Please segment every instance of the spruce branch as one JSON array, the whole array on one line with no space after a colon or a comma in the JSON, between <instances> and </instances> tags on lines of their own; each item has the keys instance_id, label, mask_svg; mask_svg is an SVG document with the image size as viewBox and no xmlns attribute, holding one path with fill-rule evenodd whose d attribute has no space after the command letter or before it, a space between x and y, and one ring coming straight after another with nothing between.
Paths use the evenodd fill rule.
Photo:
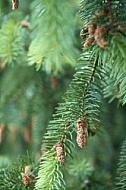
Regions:
<instances>
[{"instance_id":1,"label":"spruce branch","mask_svg":"<svg viewBox=\"0 0 126 190\"><path fill-rule=\"evenodd\" d=\"M61 171L60 172L60 168L55 152L53 148L52 150L49 150L51 151L45 153L42 157L40 166L38 174L38 178L39 177L36 184L35 183L35 188L36 190L40 190L44 189L46 190L50 190L57 189L55 190L61 189L61 190L65 189L65 183L63 179L63 175Z\"/></svg>"},{"instance_id":2,"label":"spruce branch","mask_svg":"<svg viewBox=\"0 0 126 190\"><path fill-rule=\"evenodd\" d=\"M21 26L19 26L18 22L13 21L15 20L10 19L2 25L2 27L0 31L0 45L1 49L0 54L0 59L2 59L5 65L7 63L9 64L20 63L20 59L18 58L23 58L21 57L25 54L24 47L24 34L23 34Z\"/></svg>"},{"instance_id":3,"label":"spruce branch","mask_svg":"<svg viewBox=\"0 0 126 190\"><path fill-rule=\"evenodd\" d=\"M75 45L76 44L76 40L74 22L74 16L71 1L72 0L59 2L58 0L54 1L52 0L49 2L45 0L41 2L42 1L38 0L32 3L33 16L32 14L33 21L33 25L32 42L31 42L28 54L28 61L29 65L37 64L36 65L37 69L41 68L42 65L42 67L48 74L52 73L55 75L59 72L63 71L65 67L65 64L68 64L74 67L76 63L75 61L78 55L78 51ZM33 10L36 9L36 11Z\"/></svg>"},{"instance_id":4,"label":"spruce branch","mask_svg":"<svg viewBox=\"0 0 126 190\"><path fill-rule=\"evenodd\" d=\"M118 165L117 174L115 185L114 190L121 190L126 189L126 137L122 144L120 155L119 161Z\"/></svg>"},{"instance_id":5,"label":"spruce branch","mask_svg":"<svg viewBox=\"0 0 126 190\"><path fill-rule=\"evenodd\" d=\"M58 143L58 152L56 148L57 156L58 161L62 161L61 156L62 156L64 162L64 155L67 156L67 151L66 153L67 148L63 148L67 138L64 138L68 132L72 135L75 130L71 131L71 126L74 126L74 130L75 129L75 125L80 117L85 119L86 123L86 132L87 136L95 132L99 125L99 118L100 108L99 103L101 100L100 92L98 92L102 89L102 85L104 82L104 80L108 66L108 62L111 62L113 65L114 56L110 58L110 54L114 55L114 51L109 54L109 50L103 51L95 46L91 49L96 51L85 51L82 55L79 66L77 67L76 72L68 90L64 97L65 103L60 104L55 115L54 114L54 119L49 125L47 129L47 133L45 135L43 143L47 148L50 151L55 144ZM40 174L39 176L40 181L36 183L38 183L38 187L40 187L40 182L42 181L42 177ZM99 39L101 40L99 44L104 41L100 39L102 35L100 34L100 38L95 38L98 44ZM98 10L94 15L97 13L99 21L100 23L101 15L99 16ZM42 159L40 170L42 174L42 165L44 164ZM45 182L43 182L43 187L41 186L43 190L44 184L48 184L45 178ZM98 36L99 27L97 29L97 34ZM67 131L65 126L68 124ZM113 38L111 38L110 43L112 42ZM69 140L71 145L72 140ZM64 141L60 139L63 137ZM92 16L93 20L94 18L93 14ZM103 20L103 23L107 22ZM70 149L70 155L72 153ZM46 162L49 162L48 158ZM46 171L46 165L44 169ZM55 187L53 185L52 189ZM105 16L104 13L102 16ZM106 3L106 7L108 6ZM102 32L101 28L100 29Z\"/></svg>"},{"instance_id":6,"label":"spruce branch","mask_svg":"<svg viewBox=\"0 0 126 190\"><path fill-rule=\"evenodd\" d=\"M11 189L15 190L26 189L24 190L29 189L34 189L34 185L35 181L32 177L29 179L31 180L30 183L24 183L24 181L22 177L22 172L24 172L25 168L28 166L32 166L32 173L29 173L29 175L33 176L33 165L35 168L35 164L33 160L30 156L31 155L27 155L20 157L16 163L12 163L12 165L6 168L4 168L0 169L0 185L1 189L5 190L9 190Z\"/></svg>"},{"instance_id":7,"label":"spruce branch","mask_svg":"<svg viewBox=\"0 0 126 190\"><path fill-rule=\"evenodd\" d=\"M66 162L68 156L72 156L73 140L73 135L76 130L77 120L81 117L85 118L86 123L85 128L85 134L84 138L90 136L93 132L95 133L99 124L99 117L100 107L99 105L101 96L99 91L101 86L101 82L99 82L99 78L102 81L101 73L103 74L104 72L100 72L102 67L99 56L96 56L94 52L92 54L90 51L91 55L86 53L82 54L79 64L76 70L76 72L67 92L66 93L63 98L65 102L60 104L56 111L57 112L53 115L53 119L48 125L46 134L44 136L43 141L43 145L46 149L46 153L42 157L38 175L38 179L36 185L36 190L47 188L51 189L55 189L55 187L58 183L60 189L65 188L62 181L62 178L59 178L58 182L54 180L58 174L56 168L60 166L62 162ZM58 168L59 172L61 172L61 168ZM51 175L48 174L51 173Z\"/></svg>"},{"instance_id":8,"label":"spruce branch","mask_svg":"<svg viewBox=\"0 0 126 190\"><path fill-rule=\"evenodd\" d=\"M95 2L88 1L82 1L81 6L81 10L80 12L82 21L84 22L84 27L88 27L88 37L85 42L84 44L84 48L87 48L91 46L96 42L98 46L102 48L103 49L107 49L109 40L119 29L120 27L125 33L125 27L126 23L124 18L126 14L126 11L124 10L123 9L123 14L121 13L122 11L122 6L126 6L126 5L124 1L125 0L119 1L107 0L109 1L98 1L97 4L97 8ZM82 35L86 37L86 33ZM93 26L93 30L92 28Z\"/></svg>"},{"instance_id":9,"label":"spruce branch","mask_svg":"<svg viewBox=\"0 0 126 190\"><path fill-rule=\"evenodd\" d=\"M109 73L109 77L106 77L106 80L108 84L104 89L105 95L105 97L111 97L113 101L113 99L118 98L120 103L123 105L126 103L125 95L126 89L126 76L125 72L126 68L126 57L124 52L125 52L126 47L125 38L125 34L121 34L118 30L111 39L110 42L110 47L108 51L104 52L103 60L102 60L104 65L110 74Z\"/></svg>"},{"instance_id":10,"label":"spruce branch","mask_svg":"<svg viewBox=\"0 0 126 190\"><path fill-rule=\"evenodd\" d=\"M99 1L96 10L92 9L92 8L94 4L95 7L94 2L88 1L82 1L81 6L81 12L82 17L81 17L84 23L88 28L88 33L89 35L84 44L84 49L88 48L91 46L95 45L94 41L101 48L106 51L100 51L100 55L104 66L104 70L109 73L109 77L105 76L107 83L109 84L104 86L105 97L107 97L111 96L111 101L115 98L119 98L119 102L123 104L123 105L126 103L125 98L125 88L126 84L125 73L125 48L126 48L125 41L125 32L126 34L125 25L126 27L125 18L126 12L122 7L122 6L126 7L126 3L123 1L125 0L117 1L110 0L106 1ZM89 20L88 11L90 12L90 18ZM121 13L123 10L123 14ZM93 39L93 41L90 40ZM88 10L85 9L87 8ZM121 61L121 66L120 64Z\"/></svg>"}]
</instances>

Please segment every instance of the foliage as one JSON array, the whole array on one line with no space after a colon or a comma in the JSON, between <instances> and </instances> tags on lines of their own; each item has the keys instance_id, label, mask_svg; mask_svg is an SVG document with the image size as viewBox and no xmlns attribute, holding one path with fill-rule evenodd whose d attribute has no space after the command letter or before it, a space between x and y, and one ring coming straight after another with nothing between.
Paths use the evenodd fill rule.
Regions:
<instances>
[{"instance_id":1,"label":"foliage","mask_svg":"<svg viewBox=\"0 0 126 190\"><path fill-rule=\"evenodd\" d=\"M6 136L8 137L7 141L9 146L14 143L14 148L12 152L12 147L6 152L9 154L14 155L14 151L16 154L24 152L21 147L17 142L15 145L15 139L17 139L16 135L19 135L20 142L23 147L23 142L20 138L21 135L23 137L26 149L32 147L36 152L40 150L42 137L49 119L54 111L54 107L57 105L57 101L61 99L61 95L65 90L68 85L69 81L69 76L67 72L60 76L58 76L52 81L53 78L48 76L42 71L37 72L33 66L30 67L26 66L15 66L14 68L8 67L3 71L1 79L0 90L1 95L0 98L0 119L1 123L6 123ZM5 140L2 143L2 149L5 149ZM62 80L62 77L65 77L65 80ZM15 147L20 146L20 149ZM11 81L14 84L10 84ZM13 139L11 136L13 133ZM9 137L12 138L9 141ZM73 72L71 69L71 73ZM34 141L34 143L31 142Z\"/></svg>"},{"instance_id":2,"label":"foliage","mask_svg":"<svg viewBox=\"0 0 126 190\"><path fill-rule=\"evenodd\" d=\"M126 138L123 142L120 155L119 164L118 162L117 176L115 186L115 188L113 189L117 190L121 190L126 188L126 155L125 151L126 147Z\"/></svg>"},{"instance_id":3,"label":"foliage","mask_svg":"<svg viewBox=\"0 0 126 190\"><path fill-rule=\"evenodd\" d=\"M0 101L0 116L2 123L0 126L1 134L0 143L3 143L3 123L11 128L10 126L16 124L21 132L24 125L28 130L26 132L30 138L25 140L33 145L35 151L40 149L40 144L42 139L42 148L40 152L41 156L39 168L37 164L38 176L34 182L26 174L25 178L29 180L23 181L22 172L25 176L24 168L28 165L34 164L30 159L26 157L15 165L0 170L0 184L3 189L15 189L56 190L70 188L74 187L66 186L65 179L67 177L66 172L74 177L76 172L76 180L81 185L77 188L88 190L112 188L112 183L110 174L105 167L105 172L98 173L102 169L95 166L94 159L91 163L88 158L73 160L71 165L71 161L74 157L74 151L78 149L78 146L82 147L89 146L89 139L99 135L101 132L105 135L101 127L102 125L103 98L107 98L111 101L117 99L119 103L124 106L126 102L126 76L125 72L126 68L126 58L125 54L126 44L125 40L126 36L126 9L125 11L126 4L124 0L109 0L105 1L101 0L83 0L80 5L80 15L82 20L83 26L80 34L83 39L83 50L77 62L78 51L78 47L76 43L75 13L78 9L74 9L74 2L70 0L61 2L57 1L44 1L36 0L31 3L31 17L29 14L29 9L27 17L16 17L18 11L11 15L5 16L1 23L0 36L0 63L1 71L0 75L1 79L0 90L1 94ZM71 70L76 65L75 73L66 93L65 93L61 102L57 105L57 101L68 84L68 80L63 81L68 75L70 78ZM36 64L37 72L35 71L34 64ZM101 161L104 156L100 154ZM124 165L121 161L120 168ZM125 181L121 181L123 187ZM13 70L9 67L14 65ZM12 136L15 137L15 131ZM122 170L119 170L122 176ZM28 181L28 185L24 184ZM57 106L56 110L53 109ZM28 65L34 65L29 67Z\"/></svg>"},{"instance_id":4,"label":"foliage","mask_svg":"<svg viewBox=\"0 0 126 190\"><path fill-rule=\"evenodd\" d=\"M32 181L28 186L23 183L23 179L21 175L24 171L26 166L30 165L32 168L34 164L33 158L32 160L31 155L25 155L27 156L23 156L19 158L17 162L12 164L12 165L7 168L4 168L4 167L0 169L0 186L3 190L7 190L11 189L15 190L18 189L18 190L22 189L26 190L27 189L33 189L34 187L34 185L35 181ZM33 174L33 172L35 173L36 171L32 171Z\"/></svg>"},{"instance_id":5,"label":"foliage","mask_svg":"<svg viewBox=\"0 0 126 190\"><path fill-rule=\"evenodd\" d=\"M38 69L43 65L44 70L49 73L51 73L51 72L55 74L60 71L63 71L64 66L64 62L66 64L71 64L69 65L75 66L75 61L78 54L78 50L74 47L76 42L75 38L74 19L73 8L71 5L72 0L59 2L58 0L56 1L50 1L50 3L47 2L49 1L43 1L37 0L32 3L32 8L33 12L32 19L33 30L32 35L32 42L30 45L28 55L28 61L30 65L34 64L35 62L37 65L37 69Z\"/></svg>"},{"instance_id":6,"label":"foliage","mask_svg":"<svg viewBox=\"0 0 126 190\"><path fill-rule=\"evenodd\" d=\"M23 49L24 43L24 38L21 32L21 27L16 23L12 20L9 20L8 22L4 24L0 32L0 39L1 37L0 43L1 49L0 54L0 58L4 60L2 61L5 63L10 63L14 64L15 60L17 62L19 62L20 58L24 53Z\"/></svg>"},{"instance_id":7,"label":"foliage","mask_svg":"<svg viewBox=\"0 0 126 190\"><path fill-rule=\"evenodd\" d=\"M125 31L123 27L123 35L121 32L119 26L115 26L117 17L117 12L121 12L121 8L117 11L112 15L118 4L120 5L120 2L116 2L112 7L111 4L101 1L100 6L97 6L97 10L93 5L95 4L88 1L83 1L81 5L82 9L81 14L83 15L82 18L84 20L84 24L88 26L88 33L90 28L90 23L96 25L97 35L93 37L96 40L90 49L85 50L80 60L81 63L77 66L76 73L64 98L65 102L59 105L56 115L54 115L53 120L47 129L48 130L45 135L44 146L51 151L53 146L58 142L62 143L64 146L67 141L67 134L69 131L72 136L76 130L76 122L79 117L86 119L86 130L87 136L89 136L96 133L96 131L99 127L99 117L100 109L99 102L101 102L100 95L103 91L109 96L116 96L117 94L107 93L106 86L108 89L108 84L106 79L106 75L112 78L114 77L114 86L119 86L119 101L123 104L125 104L124 92L125 76L125 58L123 53L117 52L115 60L115 54L116 40L118 35L122 37L121 43L125 42ZM44 161L42 160L38 175L39 179L37 182L36 189L43 189L44 184L48 184L45 177L45 182L42 187L40 181L43 181L42 168ZM106 12L100 17L97 12L101 12L101 8L107 9L108 16L106 19ZM72 153L69 148L64 147L64 154L66 157L69 152L70 156ZM98 30L101 26L106 28L104 30L108 32L99 33L103 31ZM121 47L125 48L125 44L121 44L123 46L119 45L118 51L120 51ZM120 60L124 60L124 62L121 62L122 66L119 66ZM55 189L55 184L49 189ZM104 33L106 33L106 37L103 38ZM120 73L118 70L118 68L122 69ZM120 21L120 25L125 24ZM72 124L72 132L70 129ZM69 147L71 143L69 140ZM62 184L59 182L61 184L60 188L62 188ZM98 16L95 18L96 13ZM49 160L48 155L46 158ZM88 16L90 12L90 17ZM54 168L57 166L55 164ZM46 168L43 169L46 171ZM96 33L93 34L96 35Z\"/></svg>"}]
</instances>

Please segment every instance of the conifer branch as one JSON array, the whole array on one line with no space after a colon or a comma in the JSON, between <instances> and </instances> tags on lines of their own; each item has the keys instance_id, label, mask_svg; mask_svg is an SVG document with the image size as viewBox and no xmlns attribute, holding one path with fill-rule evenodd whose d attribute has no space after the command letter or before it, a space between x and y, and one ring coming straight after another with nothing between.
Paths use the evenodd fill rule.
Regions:
<instances>
[{"instance_id":1,"label":"conifer branch","mask_svg":"<svg viewBox=\"0 0 126 190\"><path fill-rule=\"evenodd\" d=\"M71 83L69 89L66 93L64 97L65 102L60 104L56 112L53 116L53 120L50 123L47 128L47 132L44 137L42 145L46 147L47 151L42 157L41 163L38 175L38 180L36 184L36 190L43 189L47 186L45 185L51 183L48 181L54 181L50 184L54 184L50 188L54 189L55 185L57 184L57 180L55 181L53 180L53 176L58 176L56 167L60 166L60 162L66 162L66 159L69 155L72 156L73 138L73 134L76 130L77 121L80 116L84 118L86 122L84 128L84 134L83 139L90 135L97 130L98 125L99 121L98 117L99 117L100 108L99 104L100 100L99 88L101 84L96 82L100 78L101 81L100 73L102 65L100 65L99 57L95 58L93 57L94 53L93 51L92 55L88 54L85 60L85 58L86 54L82 55L82 57L80 61L80 65L77 69L74 78ZM61 189L65 187L63 186L62 181L59 177L58 184L62 184L59 186ZM85 139L82 144L85 146L86 139ZM47 173L50 172L53 171L51 176ZM53 168L50 168L51 165L53 165ZM83 63L84 59L86 64ZM81 106L83 101L83 107ZM43 174L43 170L46 172ZM59 168L59 169L61 173L61 169ZM78 140L81 144L80 140Z\"/></svg>"},{"instance_id":2,"label":"conifer branch","mask_svg":"<svg viewBox=\"0 0 126 190\"><path fill-rule=\"evenodd\" d=\"M43 155L42 158L39 171L38 174L39 179L38 179L36 184L35 185L35 189L38 190L44 190L42 189L49 190L59 189L64 190L65 188L65 183L63 179L63 175L61 171L59 170L61 169L58 162L56 155L54 150L53 149Z\"/></svg>"},{"instance_id":3,"label":"conifer branch","mask_svg":"<svg viewBox=\"0 0 126 190\"><path fill-rule=\"evenodd\" d=\"M16 190L25 189L29 189L33 190L34 189L35 179L35 175L33 175L33 171L30 170L26 172L30 172L24 174L25 170L26 167L30 168L31 166L35 166L33 159L28 155L27 155L25 156L20 157L16 163L12 163L12 165L7 168L0 169L0 188L3 190L9 190L11 189ZM22 175L23 174L27 177L24 179Z\"/></svg>"},{"instance_id":4,"label":"conifer branch","mask_svg":"<svg viewBox=\"0 0 126 190\"><path fill-rule=\"evenodd\" d=\"M114 190L118 190L125 189L126 185L126 137L122 144L120 155L119 161L118 165L117 174L115 185Z\"/></svg>"},{"instance_id":5,"label":"conifer branch","mask_svg":"<svg viewBox=\"0 0 126 190\"><path fill-rule=\"evenodd\" d=\"M125 39L125 35L121 34L118 30L118 32L114 33L114 35L111 39L110 43L111 49L110 49L104 53L105 57L103 59L103 63L106 68L110 68L108 70L110 74L107 80L105 81L108 81L108 85L104 88L105 96L108 97L112 97L112 101L114 98L118 98L120 103L124 105L126 102L125 98L126 82L126 74L125 76L126 65L125 63L126 57L124 53L126 46Z\"/></svg>"},{"instance_id":6,"label":"conifer branch","mask_svg":"<svg viewBox=\"0 0 126 190\"><path fill-rule=\"evenodd\" d=\"M51 0L49 4L48 1L44 0L42 3L40 0L38 0L32 3L33 10L35 9L38 11L33 11L33 15L32 16L34 21L33 25L34 29L32 35L32 42L30 45L28 55L28 61L29 65L37 64L36 65L37 69L39 69L42 65L42 67L47 73L55 75L59 72L62 72L66 63L72 66L75 66L75 59L76 59L78 55L78 51L75 45L76 43L75 31L74 26L74 17L72 8L70 0L68 1L64 1L60 2L57 0L55 1ZM38 17L39 15L38 23L35 23ZM39 45L38 43L39 40Z\"/></svg>"},{"instance_id":7,"label":"conifer branch","mask_svg":"<svg viewBox=\"0 0 126 190\"><path fill-rule=\"evenodd\" d=\"M82 98L82 103L81 110L80 113L81 111L80 117L83 117L83 114L84 102L86 94L86 93L88 90L88 89L93 81L94 77L95 77L95 73L97 68L98 62L98 58L96 58L96 61L95 59L94 64L92 68L92 72L90 76L88 82L87 80L86 88L84 87Z\"/></svg>"},{"instance_id":8,"label":"conifer branch","mask_svg":"<svg viewBox=\"0 0 126 190\"><path fill-rule=\"evenodd\" d=\"M48 154L50 155L50 151L54 150L53 154L55 154L59 162L57 162L58 165L62 162L66 161L65 157L67 157L68 153L72 156L72 151L68 147L68 145L72 144L73 132L77 131L75 130L75 124L77 124L78 132L77 142L80 147L84 147L87 143L87 137L95 133L99 126L99 120L100 108L99 104L101 101L101 97L100 93L103 87L103 84L106 85L106 80L104 83L104 79L106 79L106 72L110 72L110 76L114 76L116 87L120 84L121 80L123 81L125 75L120 73L122 73L122 69L118 72L117 71L119 60L121 58L116 59L115 64L113 69L113 63L115 59L115 55L119 55L119 50L124 58L125 56L122 48L116 50L115 48L116 40L119 40L115 32L113 37L110 37L110 42L109 46L108 46L105 39L101 36L109 33L110 29L108 26L106 29L106 23L107 21L103 19L106 17L106 12L100 12L104 4L106 10L109 6L109 26L113 27L114 21L112 15L112 11L115 9L110 10L111 6L110 2L102 2L102 6L99 2L97 8L92 10L93 5L97 5L91 1L83 1L81 5L83 10L81 12L83 16L84 24L92 23L96 24L97 27L95 32L93 34L95 35L95 39L100 48L95 45L91 49L90 51L87 50L82 54L79 65L76 70L76 72L67 92L64 97L65 102L58 106L56 114L54 114L53 120L47 128L47 133L45 134L43 143L47 148L47 153L41 163L40 171L39 176L39 180L37 183L36 190L43 189L48 182L44 179L42 188L42 167L46 171L48 167L50 156L48 159ZM123 86L121 94L118 92L120 97L122 94L124 85L120 85ZM74 127L74 131L70 129L72 125ZM70 133L71 139L66 136ZM57 171L52 169L54 171L54 175L56 175ZM67 146L65 147L67 140L69 140ZM85 6L88 10L84 12ZM52 188L54 190L55 181ZM44 165L44 159L47 165ZM89 18L89 10L91 14ZM114 75L118 73L118 77ZM56 168L56 164L55 162L54 168ZM101 51L101 48L106 49ZM90 30L88 30L89 34L90 36ZM111 63L111 66L107 65ZM89 24L88 27L92 26ZM52 149L54 146L55 150ZM98 25L101 23L101 26ZM50 178L49 181L53 178ZM59 187L62 188L62 185Z\"/></svg>"},{"instance_id":9,"label":"conifer branch","mask_svg":"<svg viewBox=\"0 0 126 190\"><path fill-rule=\"evenodd\" d=\"M0 31L0 45L1 49L0 54L0 59L2 59L4 64L6 64L7 63L12 65L16 63L20 63L20 57L23 61L24 59L23 57L25 53L24 46L25 42L24 41L25 38L23 33L22 30L22 29L19 25L19 23L11 19L10 19L2 25L2 27Z\"/></svg>"}]
</instances>

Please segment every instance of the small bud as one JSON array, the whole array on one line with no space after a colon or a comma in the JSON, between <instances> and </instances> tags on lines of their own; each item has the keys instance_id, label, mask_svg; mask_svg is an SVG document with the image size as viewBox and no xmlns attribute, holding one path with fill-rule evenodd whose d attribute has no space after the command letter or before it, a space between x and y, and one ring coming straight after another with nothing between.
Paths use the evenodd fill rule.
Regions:
<instances>
[{"instance_id":1,"label":"small bud","mask_svg":"<svg viewBox=\"0 0 126 190\"><path fill-rule=\"evenodd\" d=\"M83 40L86 36L87 32L87 30L83 28L83 30L82 28L80 32L80 36Z\"/></svg>"},{"instance_id":2,"label":"small bud","mask_svg":"<svg viewBox=\"0 0 126 190\"><path fill-rule=\"evenodd\" d=\"M29 184L30 186L31 181L30 177L25 174L26 173L21 173L22 177L22 180L23 184L28 186Z\"/></svg>"},{"instance_id":3,"label":"small bud","mask_svg":"<svg viewBox=\"0 0 126 190\"><path fill-rule=\"evenodd\" d=\"M30 23L24 20L23 19L20 23L21 26L25 28L30 28Z\"/></svg>"},{"instance_id":4,"label":"small bud","mask_svg":"<svg viewBox=\"0 0 126 190\"><path fill-rule=\"evenodd\" d=\"M32 180L35 180L35 176L31 173L31 169L30 165L26 165L28 166L25 166L25 173L21 173L22 179L22 183L27 186L29 186L30 185Z\"/></svg>"},{"instance_id":5,"label":"small bud","mask_svg":"<svg viewBox=\"0 0 126 190\"><path fill-rule=\"evenodd\" d=\"M12 10L14 10L18 9L19 1L17 0L12 0Z\"/></svg>"}]
</instances>

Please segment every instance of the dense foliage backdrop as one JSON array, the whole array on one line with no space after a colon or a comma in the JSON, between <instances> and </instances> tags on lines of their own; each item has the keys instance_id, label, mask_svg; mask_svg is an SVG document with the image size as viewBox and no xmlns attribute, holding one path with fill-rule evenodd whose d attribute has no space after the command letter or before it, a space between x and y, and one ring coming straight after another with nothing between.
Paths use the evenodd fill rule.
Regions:
<instances>
[{"instance_id":1,"label":"dense foliage backdrop","mask_svg":"<svg viewBox=\"0 0 126 190\"><path fill-rule=\"evenodd\" d=\"M125 136L126 97L125 93L126 57L125 53L126 47L125 39L126 13L124 9L126 5L125 1L104 1L100 0L90 1L81 1L35 0L20 0L18 9L12 11L12 2L9 0L2 0L0 3L0 189L5 190L16 189L39 189L56 190L64 188L64 181L62 181L62 173L66 182L66 189L87 190L112 189L116 181L117 171L122 142L124 141L122 149L123 155L126 144L124 140ZM109 26L110 17L108 20L109 10L107 8L107 16L98 12L107 7L110 8L109 3L111 4L114 20L114 35L107 31L106 38L110 46L109 53L104 54L106 45L99 47L95 44L91 48L84 44L88 35L88 25L93 17L93 24ZM76 137L76 120L84 114L89 123L87 128L88 140L87 146L82 149L77 146ZM68 144L64 142L66 149L66 155L67 165L63 164L62 171L60 174L60 168L62 164L55 159L54 150L50 149L62 135L61 142L65 141L69 135ZM98 94L95 93L99 87L105 86L104 100L98 90ZM83 104L88 107L84 108L81 101L82 96L88 101ZM31 168L27 170L34 175L30 178L26 171L29 164ZM85 92L86 94L81 95L82 89L89 85ZM99 128L97 125L99 110L100 110L100 121ZM46 175L49 171L50 176L54 172L53 177L48 179ZM104 77L107 86L100 84ZM117 60L115 69L113 65L113 60ZM71 127L68 135L67 133L67 127ZM126 189L124 180L122 190ZM62 163L62 151L59 156ZM45 155L40 165L40 158ZM64 131L63 127L65 122L67 123ZM126 157L124 157L124 164L126 166ZM81 64L79 65L77 60L81 60ZM99 65L103 62L104 68ZM90 78L87 75L92 71ZM110 60L110 65L106 65ZM123 88L120 93L119 88ZM57 112L55 107L59 107ZM97 65L98 61L98 70L96 69ZM50 160L46 163L48 157ZM110 36L114 36L112 40ZM91 63L95 62L95 66ZM119 16L120 11L122 16ZM98 18L95 18L97 13ZM46 157L48 150L49 154ZM125 167L124 172L126 177Z\"/></svg>"}]
</instances>

